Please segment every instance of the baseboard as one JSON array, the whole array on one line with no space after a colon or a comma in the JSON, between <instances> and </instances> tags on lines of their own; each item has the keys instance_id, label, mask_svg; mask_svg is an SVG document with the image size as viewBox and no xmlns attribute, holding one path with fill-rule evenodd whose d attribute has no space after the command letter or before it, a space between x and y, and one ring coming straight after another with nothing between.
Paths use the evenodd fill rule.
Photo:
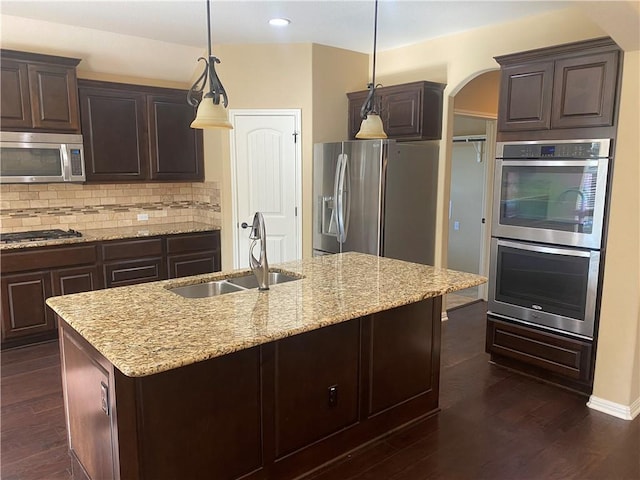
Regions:
<instances>
[{"instance_id":1,"label":"baseboard","mask_svg":"<svg viewBox=\"0 0 640 480\"><path fill-rule=\"evenodd\" d=\"M618 403L607 400L591 395L587 405L589 408L626 420L633 420L640 412L640 398L636 399L630 406L623 405Z\"/></svg>"}]
</instances>

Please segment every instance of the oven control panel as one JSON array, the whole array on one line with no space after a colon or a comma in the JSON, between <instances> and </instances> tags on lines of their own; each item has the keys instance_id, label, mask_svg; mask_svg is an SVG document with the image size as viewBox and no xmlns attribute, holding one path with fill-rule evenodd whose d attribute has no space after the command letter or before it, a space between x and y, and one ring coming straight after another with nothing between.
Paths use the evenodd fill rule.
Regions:
<instances>
[{"instance_id":1,"label":"oven control panel","mask_svg":"<svg viewBox=\"0 0 640 480\"><path fill-rule=\"evenodd\" d=\"M609 156L609 149L610 141L606 139L604 140L565 141L565 142L558 141L546 143L542 142L522 142L524 143L513 142L497 143L497 158L522 159L577 159L604 158Z\"/></svg>"}]
</instances>

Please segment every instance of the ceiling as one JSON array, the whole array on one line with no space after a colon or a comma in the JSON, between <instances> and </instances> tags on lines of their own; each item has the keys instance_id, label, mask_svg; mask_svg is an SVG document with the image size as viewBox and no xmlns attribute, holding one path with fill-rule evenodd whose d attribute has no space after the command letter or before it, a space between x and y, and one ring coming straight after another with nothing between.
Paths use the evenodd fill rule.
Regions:
<instances>
[{"instance_id":1,"label":"ceiling","mask_svg":"<svg viewBox=\"0 0 640 480\"><path fill-rule=\"evenodd\" d=\"M211 0L212 42L228 44L265 43L317 43L367 53L373 49L373 20L374 4L372 0L317 0L275 1ZM54 1L0 0L0 13L10 15L142 37L195 47L206 46L206 1L147 0L143 1L95 0L60 0ZM380 0L378 24L378 49L383 50L420 42L432 38L499 23L567 7L572 1L482 1ZM274 17L286 17L292 21L288 27L278 28L268 25L268 20Z\"/></svg>"}]
</instances>

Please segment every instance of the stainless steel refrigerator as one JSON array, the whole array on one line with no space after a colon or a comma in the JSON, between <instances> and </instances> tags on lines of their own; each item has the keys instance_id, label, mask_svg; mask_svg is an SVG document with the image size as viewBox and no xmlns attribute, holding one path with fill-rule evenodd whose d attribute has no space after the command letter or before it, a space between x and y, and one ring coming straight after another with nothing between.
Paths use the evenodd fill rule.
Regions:
<instances>
[{"instance_id":1,"label":"stainless steel refrigerator","mask_svg":"<svg viewBox=\"0 0 640 480\"><path fill-rule=\"evenodd\" d=\"M438 142L398 143L393 140L358 140L346 142L317 144L314 147L313 170L313 243L314 255L319 255L351 251L374 254L403 260L432 265L434 260L438 146Z\"/></svg>"}]
</instances>

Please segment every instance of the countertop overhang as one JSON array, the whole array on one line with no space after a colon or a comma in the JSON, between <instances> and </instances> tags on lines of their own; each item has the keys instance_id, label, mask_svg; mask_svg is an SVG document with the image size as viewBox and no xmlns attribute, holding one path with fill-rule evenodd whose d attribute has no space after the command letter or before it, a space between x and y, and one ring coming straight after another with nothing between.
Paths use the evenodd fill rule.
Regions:
<instances>
[{"instance_id":1,"label":"countertop overhang","mask_svg":"<svg viewBox=\"0 0 640 480\"><path fill-rule=\"evenodd\" d=\"M217 273L48 298L47 303L56 313L124 374L131 377L139 377L155 374L276 340L484 283L487 279L482 276L359 253L344 253L279 264L270 270L292 272L303 277L299 280L272 286L268 291L249 290L200 299L185 298L171 292L169 288L246 274L247 270Z\"/></svg>"}]
</instances>

